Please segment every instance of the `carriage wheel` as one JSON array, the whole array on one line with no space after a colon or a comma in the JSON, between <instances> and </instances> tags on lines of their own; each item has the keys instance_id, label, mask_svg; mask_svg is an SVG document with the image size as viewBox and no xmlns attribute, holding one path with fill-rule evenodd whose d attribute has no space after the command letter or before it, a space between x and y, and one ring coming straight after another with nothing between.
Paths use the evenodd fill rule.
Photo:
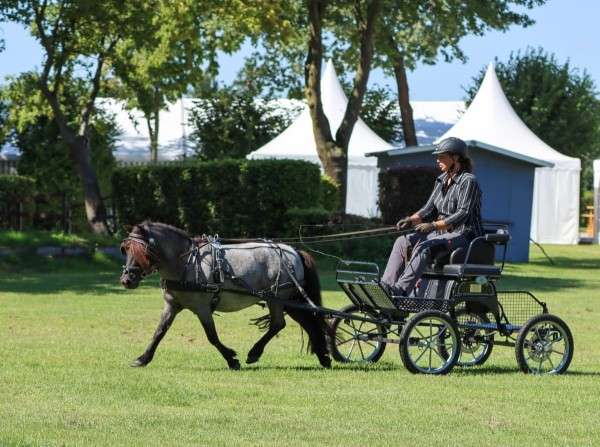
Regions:
<instances>
[{"instance_id":1,"label":"carriage wheel","mask_svg":"<svg viewBox=\"0 0 600 447\"><path fill-rule=\"evenodd\" d=\"M568 326L562 319L550 314L540 314L527 321L518 335L515 347L515 352L518 365L523 372L537 374L559 374L566 371L572 359L574 346L572 334Z\"/></svg>"},{"instance_id":2,"label":"carriage wheel","mask_svg":"<svg viewBox=\"0 0 600 447\"><path fill-rule=\"evenodd\" d=\"M456 312L456 318L461 341L461 352L460 357L457 362L457 366L464 366L468 367L472 366L481 365L490 357L493 348L494 336L491 330L485 329L460 327L463 324L489 324L490 320L484 313L469 311L463 308Z\"/></svg>"},{"instance_id":3,"label":"carriage wheel","mask_svg":"<svg viewBox=\"0 0 600 447\"><path fill-rule=\"evenodd\" d=\"M460 355L460 336L456 324L448 315L438 311L429 310L418 313L407 322L401 334L400 349L400 354L403 364L411 373L438 374L447 374L455 365Z\"/></svg>"},{"instance_id":4,"label":"carriage wheel","mask_svg":"<svg viewBox=\"0 0 600 447\"><path fill-rule=\"evenodd\" d=\"M386 343L382 341L376 340L373 338L387 338L387 328L384 324L380 324L352 319L349 317L341 317L337 316L332 321L332 326L334 338L332 357L339 362L375 362L379 360L385 351ZM354 314L360 317L373 318L377 318L373 313L361 310L355 305L350 305L343 308L340 312Z\"/></svg>"}]
</instances>

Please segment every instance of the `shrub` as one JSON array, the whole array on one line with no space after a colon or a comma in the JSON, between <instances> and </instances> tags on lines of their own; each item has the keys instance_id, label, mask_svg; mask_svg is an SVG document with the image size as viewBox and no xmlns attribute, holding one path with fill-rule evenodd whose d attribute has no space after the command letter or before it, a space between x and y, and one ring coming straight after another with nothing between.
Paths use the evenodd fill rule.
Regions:
<instances>
[{"instance_id":1,"label":"shrub","mask_svg":"<svg viewBox=\"0 0 600 447\"><path fill-rule=\"evenodd\" d=\"M419 210L426 202L433 188L433 184L440 173L439 169L431 166L419 165L408 165L410 166L394 167L379 173L379 207L381 211L383 220L387 224L392 224L396 222L401 218L411 214Z\"/></svg>"},{"instance_id":2,"label":"shrub","mask_svg":"<svg viewBox=\"0 0 600 447\"><path fill-rule=\"evenodd\" d=\"M135 223L148 219L172 224L194 234L218 234L224 238L239 237L283 237L289 235L292 227L299 221L300 214L287 214L293 208L306 210L320 208L321 190L321 179L319 167L315 164L297 160L219 160L207 162L197 162L182 164L138 166L118 169L113 176L113 190L120 192L113 197L119 218L123 223ZM313 218L316 213L308 213L304 218ZM324 210L316 214L322 216L326 214Z\"/></svg>"}]
</instances>

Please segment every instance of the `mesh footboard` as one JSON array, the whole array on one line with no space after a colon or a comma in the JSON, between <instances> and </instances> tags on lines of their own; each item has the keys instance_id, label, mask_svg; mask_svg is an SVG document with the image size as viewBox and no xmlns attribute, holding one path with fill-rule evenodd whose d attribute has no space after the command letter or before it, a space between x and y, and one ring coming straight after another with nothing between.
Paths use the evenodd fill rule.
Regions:
<instances>
[{"instance_id":1,"label":"mesh footboard","mask_svg":"<svg viewBox=\"0 0 600 447\"><path fill-rule=\"evenodd\" d=\"M497 294L499 303L503 313L503 317L507 323L513 326L523 326L528 320L537 315L547 313L547 308L545 303L540 301L532 294L526 291L498 291Z\"/></svg>"},{"instance_id":2,"label":"mesh footboard","mask_svg":"<svg viewBox=\"0 0 600 447\"><path fill-rule=\"evenodd\" d=\"M451 302L447 300L411 297L392 298L388 295L386 290L378 283L372 282L363 282L358 280L353 282L339 281L337 282L351 300L356 304L386 311L399 311L407 313L414 313L426 310L437 310L443 312L448 312L450 308Z\"/></svg>"}]
</instances>

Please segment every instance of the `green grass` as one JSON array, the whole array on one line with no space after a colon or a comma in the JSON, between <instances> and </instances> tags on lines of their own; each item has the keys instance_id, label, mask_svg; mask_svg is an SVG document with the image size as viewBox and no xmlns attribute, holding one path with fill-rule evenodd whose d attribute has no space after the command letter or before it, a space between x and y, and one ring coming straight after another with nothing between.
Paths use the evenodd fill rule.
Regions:
<instances>
[{"instance_id":1,"label":"green grass","mask_svg":"<svg viewBox=\"0 0 600 447\"><path fill-rule=\"evenodd\" d=\"M481 368L455 369L447 376L425 376L408 374L400 361L397 345L389 345L381 361L371 365L334 365L331 370L321 370L315 357L306 353L300 330L293 322L269 345L260 363L229 372L223 359L207 341L198 320L189 311L180 315L163 341L152 364L141 370L127 366L144 350L156 326L162 303L156 275L147 279L138 290L126 291L119 285L120 266L116 262L99 259L90 262L44 259L40 262L55 265L41 272L32 264L0 276L0 447L106 446L383 446L450 445L473 446L592 446L598 443L600 432L597 422L600 411L600 344L598 291L600 287L600 246L544 246L554 265L536 247L532 247L530 264L509 264L498 288L530 290L570 325L575 341L575 354L568 372L560 377L535 377L519 372L513 349L496 346L489 360ZM222 341L237 350L242 361L260 334L248 321L264 312L257 307L215 318ZM349 302L335 283L334 267L320 265L326 307L339 308Z\"/></svg>"},{"instance_id":2,"label":"green grass","mask_svg":"<svg viewBox=\"0 0 600 447\"><path fill-rule=\"evenodd\" d=\"M83 246L92 246L96 244L103 245L113 245L118 244L117 239L112 237L107 237L90 234L84 236L57 232L37 231L23 231L9 230L0 232L0 248L23 247L58 246L62 247Z\"/></svg>"}]
</instances>

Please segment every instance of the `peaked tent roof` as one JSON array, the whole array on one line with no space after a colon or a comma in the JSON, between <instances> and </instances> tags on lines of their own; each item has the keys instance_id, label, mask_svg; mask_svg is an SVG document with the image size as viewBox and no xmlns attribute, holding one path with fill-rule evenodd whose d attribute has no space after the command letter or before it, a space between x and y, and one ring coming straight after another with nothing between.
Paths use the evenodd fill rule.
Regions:
<instances>
[{"instance_id":1,"label":"peaked tent roof","mask_svg":"<svg viewBox=\"0 0 600 447\"><path fill-rule=\"evenodd\" d=\"M555 168L569 168L580 169L581 163L579 159L566 156L550 147L532 132L522 121L511 106L502 89L492 63L490 63L485 76L475 97L462 118L436 142L451 136L458 137L465 140L474 140L534 158L552 162Z\"/></svg>"},{"instance_id":2,"label":"peaked tent roof","mask_svg":"<svg viewBox=\"0 0 600 447\"><path fill-rule=\"evenodd\" d=\"M247 158L300 158L315 157L315 161L318 161L316 145L314 140L312 122L308 106L305 106L304 110L294 122L278 136L257 150L249 154ZM327 64L321 80L321 94L324 112L328 119L333 133L338 129L342 122L348 102L347 98L338 79L331 58ZM365 152L369 151L390 149L394 147L376 134L359 118L355 125L350 139L348 151L349 161L354 164L376 165L376 159L364 157Z\"/></svg>"}]
</instances>

